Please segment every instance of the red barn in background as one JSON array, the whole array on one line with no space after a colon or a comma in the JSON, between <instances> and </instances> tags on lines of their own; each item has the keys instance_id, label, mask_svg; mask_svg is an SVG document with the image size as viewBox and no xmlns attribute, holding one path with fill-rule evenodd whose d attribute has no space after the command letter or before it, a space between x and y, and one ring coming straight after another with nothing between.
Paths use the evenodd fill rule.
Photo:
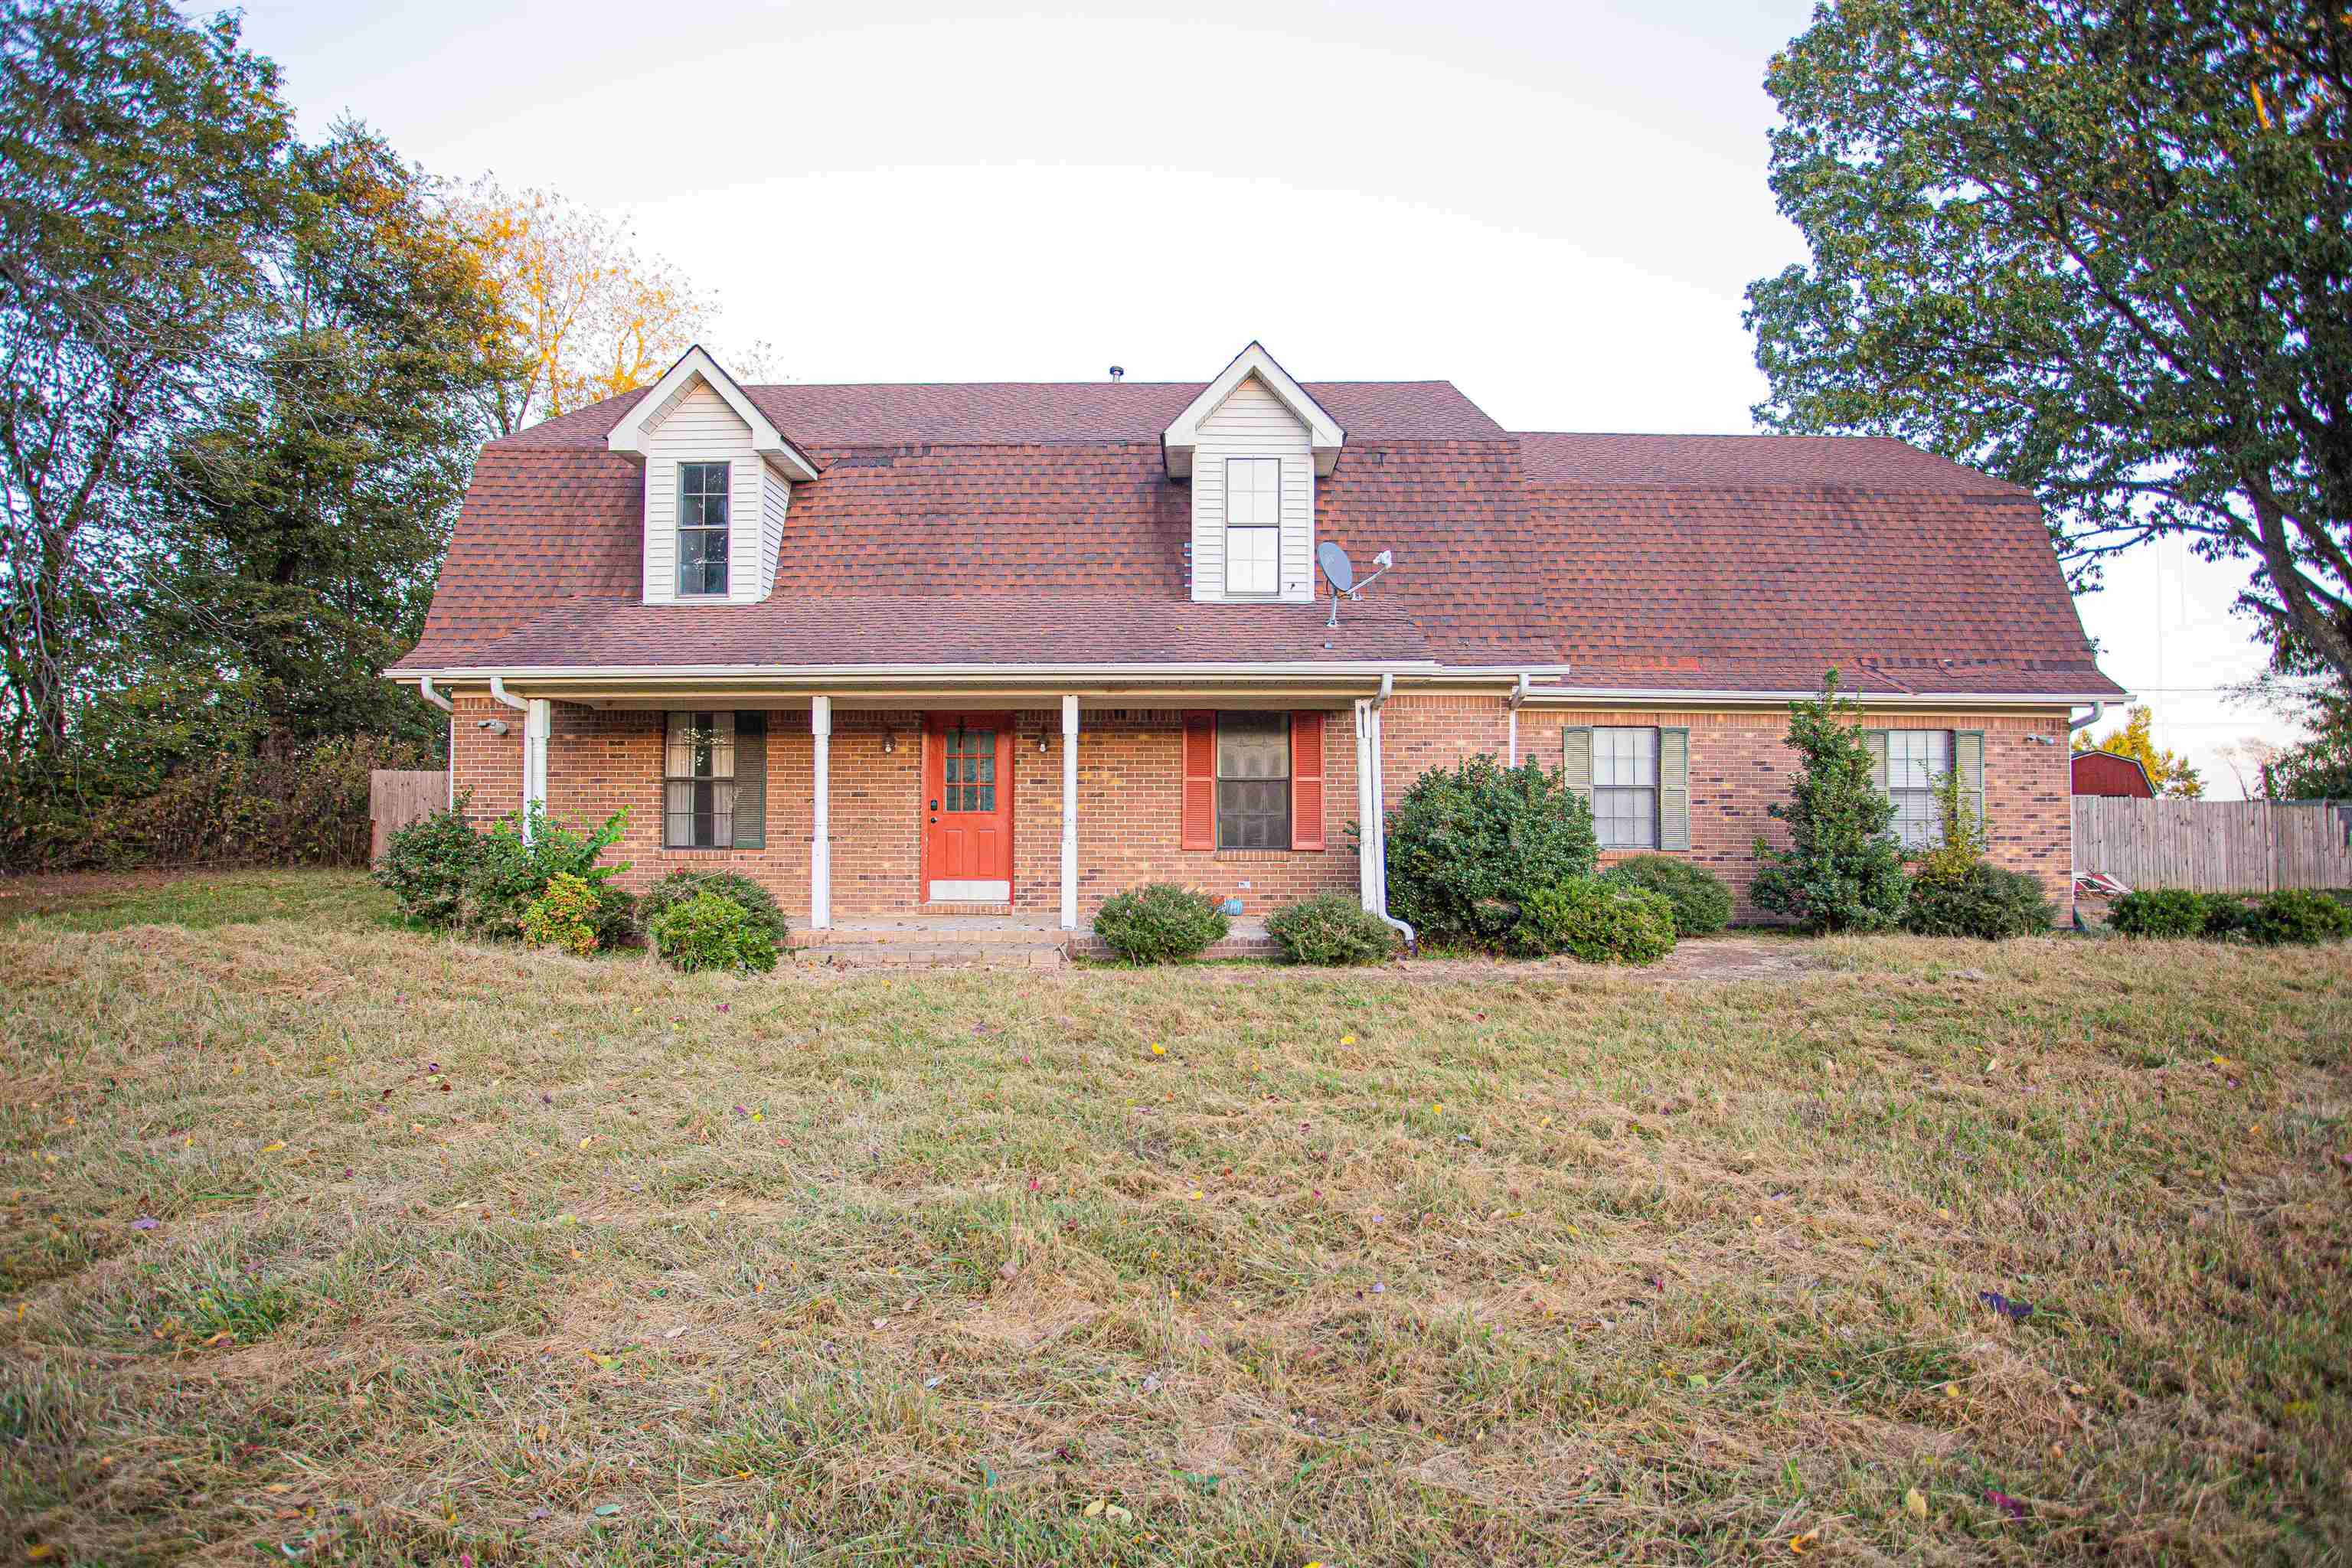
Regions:
<instances>
[{"instance_id":1,"label":"red barn in background","mask_svg":"<svg viewBox=\"0 0 2352 1568\"><path fill-rule=\"evenodd\" d=\"M2072 761L2072 793L2076 795L2152 797L2157 794L2144 768L2137 759L2102 751L2074 752Z\"/></svg>"}]
</instances>

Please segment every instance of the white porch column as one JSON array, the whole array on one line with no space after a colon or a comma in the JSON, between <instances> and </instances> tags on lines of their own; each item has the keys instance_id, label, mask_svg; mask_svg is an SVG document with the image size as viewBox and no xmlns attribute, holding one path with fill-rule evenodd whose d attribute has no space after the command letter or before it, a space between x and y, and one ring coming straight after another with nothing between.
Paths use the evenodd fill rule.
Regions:
<instances>
[{"instance_id":1,"label":"white porch column","mask_svg":"<svg viewBox=\"0 0 2352 1568\"><path fill-rule=\"evenodd\" d=\"M1077 923L1077 745L1079 731L1079 700L1074 693L1062 697L1062 781L1061 895L1060 923L1063 930L1076 930Z\"/></svg>"},{"instance_id":2,"label":"white porch column","mask_svg":"<svg viewBox=\"0 0 2352 1568\"><path fill-rule=\"evenodd\" d=\"M551 732L551 700L545 699L530 699L526 707L523 759L523 819L527 839L530 836L534 805L543 813L547 797L547 770L549 740Z\"/></svg>"},{"instance_id":3,"label":"white porch column","mask_svg":"<svg viewBox=\"0 0 2352 1568\"><path fill-rule=\"evenodd\" d=\"M1378 880L1381 869L1378 836L1374 831L1374 785L1371 738L1372 707L1367 700L1358 700L1354 704L1358 806L1360 900L1365 910L1376 911L1382 908Z\"/></svg>"},{"instance_id":4,"label":"white porch column","mask_svg":"<svg viewBox=\"0 0 2352 1568\"><path fill-rule=\"evenodd\" d=\"M820 694L812 698L812 731L814 741L813 795L813 820L811 842L811 926L824 930L832 925L830 901L829 776L832 717L830 698Z\"/></svg>"}]
</instances>

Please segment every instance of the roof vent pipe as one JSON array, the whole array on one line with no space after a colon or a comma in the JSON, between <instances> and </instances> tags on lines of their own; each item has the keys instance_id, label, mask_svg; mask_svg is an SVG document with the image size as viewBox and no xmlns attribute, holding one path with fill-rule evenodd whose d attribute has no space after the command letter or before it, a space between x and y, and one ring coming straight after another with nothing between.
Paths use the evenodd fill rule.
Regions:
<instances>
[{"instance_id":1,"label":"roof vent pipe","mask_svg":"<svg viewBox=\"0 0 2352 1568\"><path fill-rule=\"evenodd\" d=\"M1115 384L1121 381L1125 373L1123 366L1114 364L1108 369L1110 381Z\"/></svg>"}]
</instances>

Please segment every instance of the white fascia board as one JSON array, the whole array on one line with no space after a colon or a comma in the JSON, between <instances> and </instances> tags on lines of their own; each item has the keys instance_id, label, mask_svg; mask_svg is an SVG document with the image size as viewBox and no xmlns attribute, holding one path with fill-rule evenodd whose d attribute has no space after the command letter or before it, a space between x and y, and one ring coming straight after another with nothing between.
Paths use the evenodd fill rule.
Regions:
<instances>
[{"instance_id":1,"label":"white fascia board","mask_svg":"<svg viewBox=\"0 0 2352 1568\"><path fill-rule=\"evenodd\" d=\"M1161 435L1169 476L1178 479L1190 476L1201 424L1217 409L1244 379L1255 375L1307 427L1316 471L1320 477L1331 474L1345 439L1345 431L1257 342L1252 341Z\"/></svg>"},{"instance_id":2,"label":"white fascia board","mask_svg":"<svg viewBox=\"0 0 2352 1568\"><path fill-rule=\"evenodd\" d=\"M699 344L690 347L607 435L608 450L643 457L656 417L680 391L698 380L710 387L751 430L753 451L791 479L806 482L819 477L814 463L768 420L732 376Z\"/></svg>"},{"instance_id":3,"label":"white fascia board","mask_svg":"<svg viewBox=\"0 0 2352 1568\"><path fill-rule=\"evenodd\" d=\"M1352 676L1370 679L1386 672L1433 675L1442 668L1428 660L1335 660L1329 661L1117 663L1088 665L1019 664L959 665L711 665L634 667L589 665L466 667L383 672L386 679L413 682L423 675L443 683L484 681L623 679L650 681L721 679L792 680L804 682L939 679L1034 681L1046 679L1189 679L1210 676L1235 679L1279 679L1295 676Z\"/></svg>"},{"instance_id":4,"label":"white fascia board","mask_svg":"<svg viewBox=\"0 0 2352 1568\"><path fill-rule=\"evenodd\" d=\"M1552 689L1532 688L1525 700L1529 706L1638 704L1645 706L1689 706L1722 703L1775 703L1819 699L1820 689L1766 690L1612 688ZM1840 696L1867 708L2042 708L2129 700L2116 696L2057 693L1853 693L1841 691Z\"/></svg>"}]
</instances>

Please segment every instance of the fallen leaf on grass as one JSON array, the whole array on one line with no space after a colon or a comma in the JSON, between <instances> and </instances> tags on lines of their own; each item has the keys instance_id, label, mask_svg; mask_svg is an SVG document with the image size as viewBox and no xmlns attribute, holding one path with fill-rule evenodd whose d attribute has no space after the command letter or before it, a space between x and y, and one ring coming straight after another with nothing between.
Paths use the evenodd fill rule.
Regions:
<instances>
[{"instance_id":1,"label":"fallen leaf on grass","mask_svg":"<svg viewBox=\"0 0 2352 1568\"><path fill-rule=\"evenodd\" d=\"M612 1503L596 1506L593 1511L595 1517L604 1518L611 1518L619 1516L623 1510L620 1505Z\"/></svg>"},{"instance_id":2,"label":"fallen leaf on grass","mask_svg":"<svg viewBox=\"0 0 2352 1568\"><path fill-rule=\"evenodd\" d=\"M2023 1502L1997 1489L1988 1489L1984 1499L2013 1521L2026 1516L2027 1507Z\"/></svg>"},{"instance_id":3,"label":"fallen leaf on grass","mask_svg":"<svg viewBox=\"0 0 2352 1568\"><path fill-rule=\"evenodd\" d=\"M1811 1551L1819 1543L1819 1531L1807 1531L1792 1537L1788 1544L1792 1554L1802 1555Z\"/></svg>"},{"instance_id":4,"label":"fallen leaf on grass","mask_svg":"<svg viewBox=\"0 0 2352 1568\"><path fill-rule=\"evenodd\" d=\"M1904 1505L1906 1512L1916 1519L1926 1519L1928 1513L1927 1500L1922 1491L1915 1488L1906 1491Z\"/></svg>"}]
</instances>

